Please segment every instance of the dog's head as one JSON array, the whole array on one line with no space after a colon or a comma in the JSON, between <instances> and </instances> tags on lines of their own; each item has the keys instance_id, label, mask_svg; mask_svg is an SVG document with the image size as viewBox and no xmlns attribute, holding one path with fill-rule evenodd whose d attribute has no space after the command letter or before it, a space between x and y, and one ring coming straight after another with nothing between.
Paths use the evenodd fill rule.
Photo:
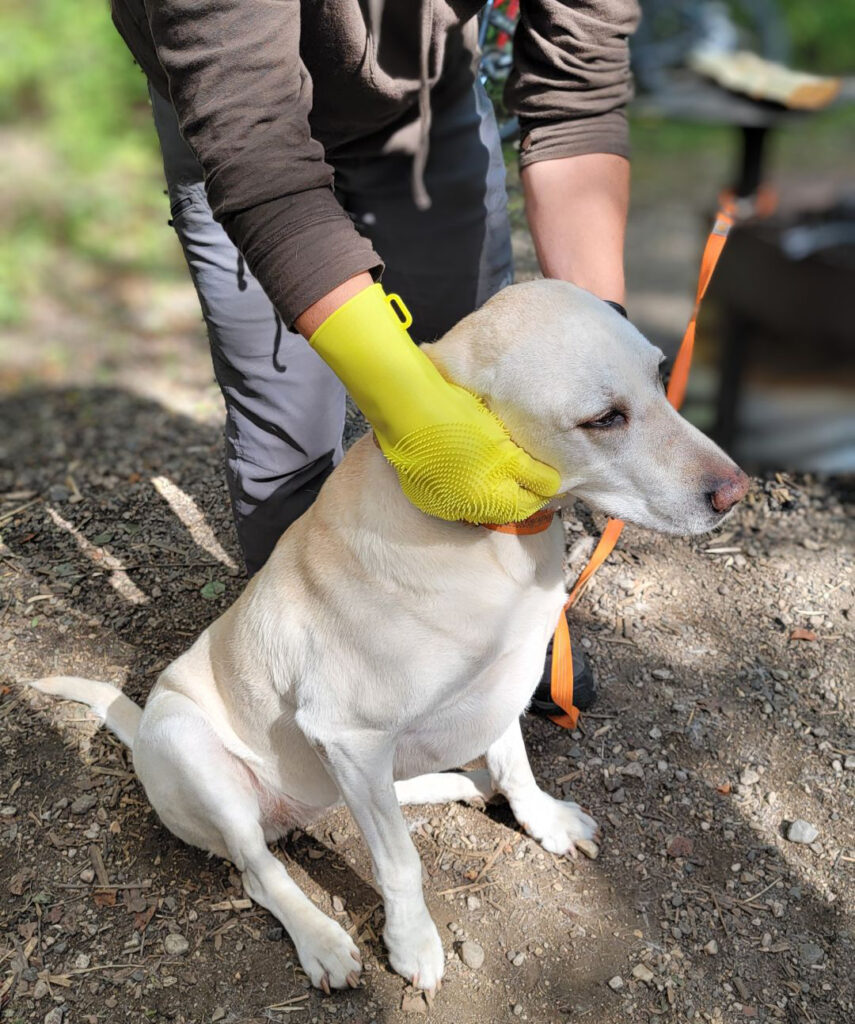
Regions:
<instances>
[{"instance_id":1,"label":"dog's head","mask_svg":"<svg viewBox=\"0 0 855 1024\"><path fill-rule=\"evenodd\" d=\"M677 413L667 401L659 373L663 354L608 305L571 283L542 280L507 287L427 350L446 377L479 394L507 426L514 440L537 458L559 470L564 493L580 497L609 515L664 532L699 533L716 527L746 492L749 478L718 447Z\"/></svg>"}]
</instances>

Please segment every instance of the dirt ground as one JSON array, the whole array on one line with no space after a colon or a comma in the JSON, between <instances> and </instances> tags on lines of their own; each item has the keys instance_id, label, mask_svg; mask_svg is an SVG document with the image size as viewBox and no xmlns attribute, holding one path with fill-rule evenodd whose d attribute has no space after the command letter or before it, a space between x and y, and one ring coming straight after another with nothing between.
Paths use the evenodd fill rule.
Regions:
<instances>
[{"instance_id":1,"label":"dirt ground","mask_svg":"<svg viewBox=\"0 0 855 1024\"><path fill-rule=\"evenodd\" d=\"M631 527L577 609L574 636L596 666L603 696L574 734L532 717L524 725L535 774L550 793L570 795L598 818L604 833L598 859L561 860L523 835L504 806L406 810L424 865L427 900L444 940L448 959L444 987L431 1007L390 970L381 941L382 915L364 847L347 813L338 811L276 850L310 898L350 930L366 959L363 988L327 997L308 989L287 936L268 913L244 900L233 868L181 844L158 823L132 773L128 753L77 705L49 701L21 686L21 680L59 672L112 680L142 701L159 671L238 595L242 581L222 476L220 413L192 291L180 276L146 280L69 262L58 289L8 343L0 400L0 436L7 450L0 474L0 1021L51 1024L109 1022L398 1022L426 1015L437 1024L498 1022L775 1021L841 1024L855 1020L853 905L855 749L853 710L853 495L844 482L772 475L760 480L721 534L690 540L663 538ZM697 249L690 200L660 200L656 218L642 204L634 227L636 279L652 281L635 306L667 335L689 310L692 270L679 254ZM578 567L601 524L580 508L566 520L569 562ZM787 838L794 820L816 828L812 843ZM519 232L516 247L523 271L531 268L530 242ZM664 254L658 278L649 267L648 247Z\"/></svg>"}]
</instances>

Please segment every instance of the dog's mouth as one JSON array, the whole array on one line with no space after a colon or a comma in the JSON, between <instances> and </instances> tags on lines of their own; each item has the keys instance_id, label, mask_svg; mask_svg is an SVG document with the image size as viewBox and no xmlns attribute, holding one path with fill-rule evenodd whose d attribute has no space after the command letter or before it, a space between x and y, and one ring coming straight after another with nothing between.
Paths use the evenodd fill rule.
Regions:
<instances>
[{"instance_id":1,"label":"dog's mouth","mask_svg":"<svg viewBox=\"0 0 855 1024\"><path fill-rule=\"evenodd\" d=\"M694 501L677 511L647 502L612 503L588 502L596 509L612 518L663 534L678 536L702 535L720 528L733 514L736 504L723 511L716 510L706 495L700 494Z\"/></svg>"}]
</instances>

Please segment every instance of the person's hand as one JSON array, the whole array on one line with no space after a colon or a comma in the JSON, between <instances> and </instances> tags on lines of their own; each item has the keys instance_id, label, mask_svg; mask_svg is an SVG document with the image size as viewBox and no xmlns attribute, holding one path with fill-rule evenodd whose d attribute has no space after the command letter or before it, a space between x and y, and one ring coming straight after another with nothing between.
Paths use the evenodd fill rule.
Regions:
<instances>
[{"instance_id":1,"label":"person's hand","mask_svg":"<svg viewBox=\"0 0 855 1024\"><path fill-rule=\"evenodd\" d=\"M341 379L375 431L381 449L397 471L405 496L423 511L443 519L502 524L527 518L547 503L557 492L561 480L555 470L534 459L512 441L505 427L477 396L445 380L427 356L411 341L402 322L379 285L371 285L346 302L312 333L310 344Z\"/></svg>"}]
</instances>

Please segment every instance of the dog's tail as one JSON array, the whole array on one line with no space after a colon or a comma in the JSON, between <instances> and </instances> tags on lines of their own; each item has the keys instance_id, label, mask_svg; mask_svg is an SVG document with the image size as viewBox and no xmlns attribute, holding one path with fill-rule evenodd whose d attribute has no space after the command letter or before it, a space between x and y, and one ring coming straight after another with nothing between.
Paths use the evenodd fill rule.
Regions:
<instances>
[{"instance_id":1,"label":"dog's tail","mask_svg":"<svg viewBox=\"0 0 855 1024\"><path fill-rule=\"evenodd\" d=\"M142 714L142 709L116 687L111 684L72 676L54 676L31 682L28 684L41 692L86 704L122 742L132 749L136 734Z\"/></svg>"}]
</instances>

